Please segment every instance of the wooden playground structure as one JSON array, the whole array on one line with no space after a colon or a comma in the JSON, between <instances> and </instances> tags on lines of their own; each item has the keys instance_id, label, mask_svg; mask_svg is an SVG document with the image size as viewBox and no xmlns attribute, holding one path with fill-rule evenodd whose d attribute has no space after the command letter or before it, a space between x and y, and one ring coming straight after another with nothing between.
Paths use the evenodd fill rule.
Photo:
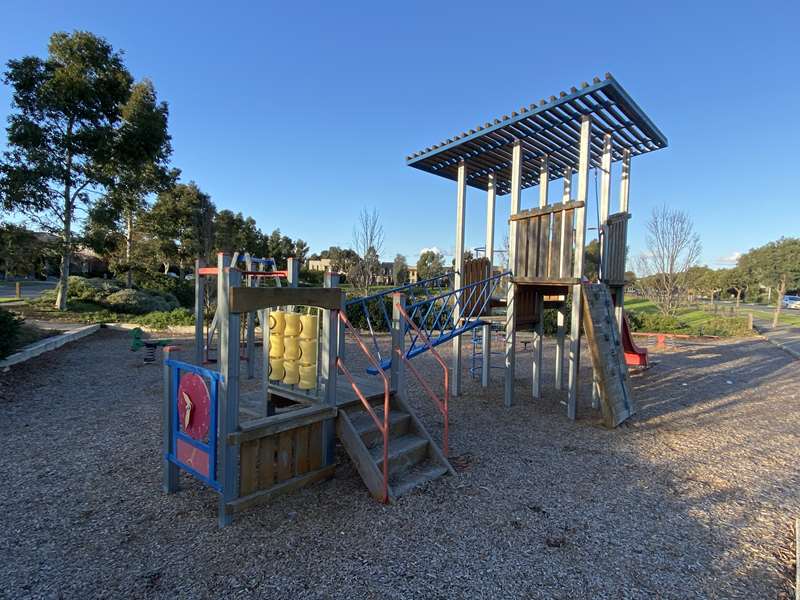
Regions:
<instances>
[{"instance_id":1,"label":"wooden playground structure","mask_svg":"<svg viewBox=\"0 0 800 600\"><path fill-rule=\"evenodd\" d=\"M373 497L386 502L453 470L448 460L448 400L462 390L462 337L466 332L480 333L482 387L489 387L492 365L490 316L503 282L507 281L503 357L506 407L514 401L516 335L523 327L534 330L532 397L541 397L544 308L557 309L555 388L563 388L563 361L568 357L567 416L576 418L582 330L586 332L594 369L593 406L601 409L606 425L614 427L635 412L628 385L623 306L631 157L667 146L666 139L615 80L610 75L485 124L406 158L409 165L457 182L455 271L369 296L347 299L335 274L327 273L324 288L298 287L297 262L290 260L285 271L278 271L273 261L244 254L219 255L216 267L197 263L195 362L180 362L167 349L164 366L164 490L177 492L179 469L190 473L219 493L219 524L224 526L241 510L330 476L334 468L334 443L338 437ZM486 258L465 262L464 221L467 185L487 192ZM589 282L583 272L590 168L601 172L598 211L601 259L599 282ZM496 196L510 194L509 271L495 271L493 262ZM442 417L441 435L434 439L407 402L407 377L414 377ZM422 375L413 360L421 354L429 354L442 370L441 388ZM618 212L610 214L613 162L621 162ZM216 278L216 310L206 330L205 303L210 278ZM539 185L537 206L522 210L522 190ZM549 203L549 183L562 178L561 202ZM241 392L242 360L246 379L260 378L258 389ZM452 342L452 366L447 365L435 348ZM571 293L572 301L568 354L565 358L567 300ZM258 360L256 329L261 328L261 354ZM216 357L211 357L216 334ZM350 322L358 315L358 329Z\"/></svg>"}]
</instances>

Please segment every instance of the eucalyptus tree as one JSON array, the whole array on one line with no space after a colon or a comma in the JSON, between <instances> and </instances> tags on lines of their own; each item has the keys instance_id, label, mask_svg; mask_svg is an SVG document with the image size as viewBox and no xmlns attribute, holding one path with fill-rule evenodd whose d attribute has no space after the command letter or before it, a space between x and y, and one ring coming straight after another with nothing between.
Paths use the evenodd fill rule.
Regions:
<instances>
[{"instance_id":1,"label":"eucalyptus tree","mask_svg":"<svg viewBox=\"0 0 800 600\"><path fill-rule=\"evenodd\" d=\"M70 34L61 32L51 35L46 58L30 56L8 61L4 82L12 88L12 112L8 119L8 148L0 162L0 193L6 206L24 213L44 229L60 238L60 274L56 303L58 309L65 310L77 209L90 206L106 179L105 167L113 157L117 127L122 117L122 109L130 97L132 77L125 66L121 55L105 40L89 32L77 31Z\"/></svg>"}]
</instances>

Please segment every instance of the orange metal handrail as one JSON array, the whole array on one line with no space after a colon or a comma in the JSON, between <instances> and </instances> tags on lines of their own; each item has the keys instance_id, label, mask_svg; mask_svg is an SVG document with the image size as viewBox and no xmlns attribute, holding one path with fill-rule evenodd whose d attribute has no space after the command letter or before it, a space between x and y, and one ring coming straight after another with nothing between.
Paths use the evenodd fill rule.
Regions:
<instances>
[{"instance_id":1,"label":"orange metal handrail","mask_svg":"<svg viewBox=\"0 0 800 600\"><path fill-rule=\"evenodd\" d=\"M339 311L339 319L352 334L358 345L369 361L383 379L384 389L384 416L382 425L372 407L358 387L352 375L340 356L337 356L337 365L349 381L356 395L361 401L370 416L383 437L383 501L388 503L389 499L388 489L389 473L389 462L388 458L389 448L390 397L390 383L383 370L367 348L357 331L346 317L343 311Z\"/></svg>"},{"instance_id":2,"label":"orange metal handrail","mask_svg":"<svg viewBox=\"0 0 800 600\"><path fill-rule=\"evenodd\" d=\"M425 345L443 369L444 377L444 395L442 401L435 393L424 379L416 368L400 349L397 349L397 354L409 368L426 391L443 416L443 452L446 458L449 454L449 445L448 441L449 423L448 398L449 398L449 370L445 362L433 346L428 336L414 323L401 303L396 302L396 305L401 315L411 327L425 343Z\"/></svg>"}]
</instances>

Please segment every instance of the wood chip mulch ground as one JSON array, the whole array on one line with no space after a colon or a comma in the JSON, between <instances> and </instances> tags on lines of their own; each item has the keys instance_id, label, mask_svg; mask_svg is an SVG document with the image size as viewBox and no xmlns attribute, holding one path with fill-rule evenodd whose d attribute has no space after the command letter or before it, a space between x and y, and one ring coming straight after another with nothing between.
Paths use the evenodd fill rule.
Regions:
<instances>
[{"instance_id":1,"label":"wood chip mulch ground","mask_svg":"<svg viewBox=\"0 0 800 600\"><path fill-rule=\"evenodd\" d=\"M579 421L568 422L552 380L553 341L547 341L543 399L530 398L530 353L520 353L515 407L502 408L502 371L494 371L488 392L464 370L464 395L451 401L450 446L458 476L438 480L386 507L371 499L343 451L334 478L245 513L226 529L216 528L216 495L183 475L181 492L170 497L161 493L160 366L143 366L141 354L131 353L127 334L107 330L38 358L0 376L0 598L662 598L793 598L793 518L800 514L798 459L800 423L800 368L787 354L759 339L690 343L654 356L659 364L632 379L640 410L629 424L609 432L589 408L590 368L583 367ZM411 386L411 399L436 437L441 423L418 388ZM417 363L433 377L438 367L423 355Z\"/></svg>"}]
</instances>

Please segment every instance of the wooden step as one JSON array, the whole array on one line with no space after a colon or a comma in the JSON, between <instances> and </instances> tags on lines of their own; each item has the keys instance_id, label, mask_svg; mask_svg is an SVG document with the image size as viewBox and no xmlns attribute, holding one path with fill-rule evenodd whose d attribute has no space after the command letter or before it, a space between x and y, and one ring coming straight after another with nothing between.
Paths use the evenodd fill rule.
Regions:
<instances>
[{"instance_id":1,"label":"wooden step","mask_svg":"<svg viewBox=\"0 0 800 600\"><path fill-rule=\"evenodd\" d=\"M448 468L438 463L430 461L426 461L415 466L391 481L392 490L394 497L400 497L415 489L448 473Z\"/></svg>"},{"instance_id":2,"label":"wooden step","mask_svg":"<svg viewBox=\"0 0 800 600\"><path fill-rule=\"evenodd\" d=\"M413 434L410 434L389 440L389 469L391 474L398 474L411 468L425 458L427 454L429 441L424 438ZM370 454L379 470L383 469L383 444L378 444L369 450Z\"/></svg>"},{"instance_id":3,"label":"wooden step","mask_svg":"<svg viewBox=\"0 0 800 600\"><path fill-rule=\"evenodd\" d=\"M354 428L360 436L367 448L371 448L377 444L382 443L383 436L369 413L365 409L359 413L350 414L350 418ZM408 433L411 419L409 414L401 411L391 410L389 416L389 434L390 438L397 438ZM383 408L375 410L376 415L381 422L383 422Z\"/></svg>"}]
</instances>

